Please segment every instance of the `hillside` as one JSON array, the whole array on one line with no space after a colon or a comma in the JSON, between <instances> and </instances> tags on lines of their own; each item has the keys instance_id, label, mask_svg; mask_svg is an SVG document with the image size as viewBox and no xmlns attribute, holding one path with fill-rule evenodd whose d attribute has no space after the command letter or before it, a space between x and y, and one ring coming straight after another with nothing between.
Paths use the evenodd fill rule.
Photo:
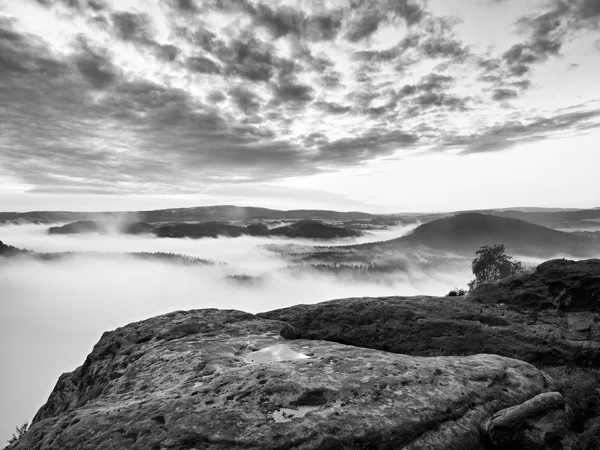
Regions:
<instances>
[{"instance_id":1,"label":"hillside","mask_svg":"<svg viewBox=\"0 0 600 450\"><path fill-rule=\"evenodd\" d=\"M383 249L406 250L421 246L428 247L434 249L471 255L483 245L504 244L508 253L539 257L551 257L558 254L564 254L580 257L590 257L600 254L600 241L590 237L563 232L530 223L523 220L501 217L493 215L474 213L463 213L429 222L418 227L411 234L385 242L353 246L357 249Z\"/></svg>"},{"instance_id":2,"label":"hillside","mask_svg":"<svg viewBox=\"0 0 600 450\"><path fill-rule=\"evenodd\" d=\"M162 226L153 231L158 237L180 238L185 237L195 238L212 237L238 237L243 235L258 236L282 236L294 238L321 239L328 239L361 236L362 232L342 227L338 227L315 221L304 220L288 225L269 230L264 224L251 224L245 227L216 222L206 222L193 224L181 223Z\"/></svg>"},{"instance_id":3,"label":"hillside","mask_svg":"<svg viewBox=\"0 0 600 450\"><path fill-rule=\"evenodd\" d=\"M357 237L363 234L359 231L341 227L337 227L310 220L303 220L289 225L275 228L270 230L268 234L274 236L281 236L297 238L330 239L352 237Z\"/></svg>"},{"instance_id":4,"label":"hillside","mask_svg":"<svg viewBox=\"0 0 600 450\"><path fill-rule=\"evenodd\" d=\"M125 234L138 234L151 232L154 228L146 223L136 222L127 222L120 224L114 225L110 222L106 221L101 221L83 220L70 223L62 226L52 227L48 229L48 234L74 234L97 233L119 232Z\"/></svg>"},{"instance_id":5,"label":"hillside","mask_svg":"<svg viewBox=\"0 0 600 450\"><path fill-rule=\"evenodd\" d=\"M577 228L600 227L600 208L594 208L594 209L574 210L546 211L535 211L503 210L489 211L489 214L496 215L502 217L525 220L529 222L548 227L555 228Z\"/></svg>"},{"instance_id":6,"label":"hillside","mask_svg":"<svg viewBox=\"0 0 600 450\"><path fill-rule=\"evenodd\" d=\"M11 256L22 253L25 253L25 251L10 245L8 245L0 241L0 256Z\"/></svg>"}]
</instances>

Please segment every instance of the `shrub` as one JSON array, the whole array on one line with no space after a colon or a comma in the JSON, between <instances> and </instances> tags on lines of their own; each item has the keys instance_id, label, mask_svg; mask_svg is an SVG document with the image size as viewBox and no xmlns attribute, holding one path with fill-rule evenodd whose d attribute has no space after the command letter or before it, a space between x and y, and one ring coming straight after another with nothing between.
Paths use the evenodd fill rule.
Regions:
<instances>
[{"instance_id":1,"label":"shrub","mask_svg":"<svg viewBox=\"0 0 600 450\"><path fill-rule=\"evenodd\" d=\"M555 378L558 389L563 395L572 412L574 433L570 434L563 442L564 450L596 450L600 448L600 369L591 369L578 368L574 369L565 369L560 373L548 370Z\"/></svg>"},{"instance_id":2,"label":"shrub","mask_svg":"<svg viewBox=\"0 0 600 450\"><path fill-rule=\"evenodd\" d=\"M464 289L455 287L455 288L450 291L446 296L449 297L463 296L466 295L467 291Z\"/></svg>"},{"instance_id":3,"label":"shrub","mask_svg":"<svg viewBox=\"0 0 600 450\"><path fill-rule=\"evenodd\" d=\"M27 431L29 424L26 420L21 426L17 426L15 429L16 431L8 441L9 445L10 444L14 443L20 440Z\"/></svg>"}]
</instances>

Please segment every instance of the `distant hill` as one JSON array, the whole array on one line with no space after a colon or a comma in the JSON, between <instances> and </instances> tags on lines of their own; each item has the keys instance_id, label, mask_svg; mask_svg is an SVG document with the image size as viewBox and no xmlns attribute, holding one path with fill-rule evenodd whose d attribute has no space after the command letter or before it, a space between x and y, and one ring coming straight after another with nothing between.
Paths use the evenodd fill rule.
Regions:
<instances>
[{"instance_id":1,"label":"distant hill","mask_svg":"<svg viewBox=\"0 0 600 450\"><path fill-rule=\"evenodd\" d=\"M525 220L532 223L552 228L577 228L600 227L600 208L592 209L572 210L537 211L503 210L491 210L485 213L502 217Z\"/></svg>"},{"instance_id":2,"label":"distant hill","mask_svg":"<svg viewBox=\"0 0 600 450\"><path fill-rule=\"evenodd\" d=\"M290 225L275 228L269 231L268 235L277 236L282 236L296 238L332 239L338 238L355 237L361 236L363 234L359 231L347 228L333 226L314 221L306 220L294 223Z\"/></svg>"},{"instance_id":3,"label":"distant hill","mask_svg":"<svg viewBox=\"0 0 600 450\"><path fill-rule=\"evenodd\" d=\"M150 225L139 222L125 222L121 224L116 224L106 221L96 221L84 220L70 223L62 226L55 227L51 227L47 230L49 234L73 234L96 233L107 233L113 231L126 234L139 234L152 232L151 231L155 228Z\"/></svg>"},{"instance_id":4,"label":"distant hill","mask_svg":"<svg viewBox=\"0 0 600 450\"><path fill-rule=\"evenodd\" d=\"M252 224L245 227L232 225L226 223L214 222L208 222L192 224L186 223L180 223L168 225L157 228L154 232L158 237L180 238L185 237L196 238L211 237L215 238L220 236L229 237L238 237L243 235L258 236L283 236L297 238L326 239L360 236L362 232L342 227L338 227L315 221L306 220L297 222L293 224L275 228L270 230L263 224Z\"/></svg>"},{"instance_id":5,"label":"distant hill","mask_svg":"<svg viewBox=\"0 0 600 450\"><path fill-rule=\"evenodd\" d=\"M0 221L15 221L66 222L116 219L124 217L134 217L137 221L149 223L166 222L207 222L240 221L288 219L286 220L319 219L332 221L367 220L383 216L354 211L342 212L327 210L279 210L256 207L242 207L230 205L219 205L185 208L178 208L144 211L118 212L81 212L59 211L36 211L19 213L15 212L0 212Z\"/></svg>"},{"instance_id":6,"label":"distant hill","mask_svg":"<svg viewBox=\"0 0 600 450\"><path fill-rule=\"evenodd\" d=\"M588 257L600 254L600 242L596 239L581 235L563 232L530 223L522 220L477 213L463 213L429 222L418 227L409 235L388 241L361 245L352 247L366 249L375 248L401 250L424 246L437 250L442 250L471 255L483 245L504 244L508 253L540 257L549 257L563 253L578 257Z\"/></svg>"},{"instance_id":7,"label":"distant hill","mask_svg":"<svg viewBox=\"0 0 600 450\"><path fill-rule=\"evenodd\" d=\"M10 245L8 245L0 241L0 256L11 256L22 253L26 253L26 251L22 250Z\"/></svg>"}]
</instances>

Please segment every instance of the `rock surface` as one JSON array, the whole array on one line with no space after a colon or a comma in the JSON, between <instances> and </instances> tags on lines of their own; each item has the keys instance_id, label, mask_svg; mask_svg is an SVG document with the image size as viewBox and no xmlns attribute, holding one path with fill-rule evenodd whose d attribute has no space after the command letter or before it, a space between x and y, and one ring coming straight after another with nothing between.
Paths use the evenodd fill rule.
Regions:
<instances>
[{"instance_id":1,"label":"rock surface","mask_svg":"<svg viewBox=\"0 0 600 450\"><path fill-rule=\"evenodd\" d=\"M557 392L547 392L539 395L521 404L499 411L481 425L493 449L514 449L516 448L532 450L563 449L561 442L568 429L568 422L565 401L561 394Z\"/></svg>"},{"instance_id":2,"label":"rock surface","mask_svg":"<svg viewBox=\"0 0 600 450\"><path fill-rule=\"evenodd\" d=\"M516 307L524 307L540 309L558 309L565 312L585 311L600 312L600 259L577 261L562 259L556 259L540 264L533 273L505 279L495 283L484 284L476 288L470 296L473 300L488 303L497 303L501 302Z\"/></svg>"},{"instance_id":3,"label":"rock surface","mask_svg":"<svg viewBox=\"0 0 600 450\"><path fill-rule=\"evenodd\" d=\"M520 359L538 365L600 365L600 313L597 306L597 297L600 287L600 260L578 261L553 260L540 265L533 274L525 275L511 281L501 282L464 297L411 297L355 298L335 300L312 305L300 305L259 314L260 317L288 322L300 330L300 337L307 339L321 339L404 354L427 356L491 353Z\"/></svg>"},{"instance_id":4,"label":"rock surface","mask_svg":"<svg viewBox=\"0 0 600 450\"><path fill-rule=\"evenodd\" d=\"M322 341L285 339L299 335L290 325L237 311L197 310L172 313L129 325L104 334L82 366L70 373L61 376L47 403L40 409L27 433L12 449L63 450L129 449L174 450L215 448L284 449L370 448L387 449L469 450L481 448L480 424L495 412L523 402L550 389L548 376L532 366L519 360L484 354L466 357L445 357L425 358L395 354Z\"/></svg>"}]
</instances>

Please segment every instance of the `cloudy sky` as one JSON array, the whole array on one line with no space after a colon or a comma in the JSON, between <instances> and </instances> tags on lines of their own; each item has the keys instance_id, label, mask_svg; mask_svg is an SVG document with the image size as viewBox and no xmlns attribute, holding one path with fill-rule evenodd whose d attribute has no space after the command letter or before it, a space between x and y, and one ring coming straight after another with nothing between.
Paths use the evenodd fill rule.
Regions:
<instances>
[{"instance_id":1,"label":"cloudy sky","mask_svg":"<svg viewBox=\"0 0 600 450\"><path fill-rule=\"evenodd\" d=\"M510 206L600 206L600 0L365 0L0 0L0 210L63 209L90 210L144 209L224 203L286 208L313 207L374 211L439 210Z\"/></svg>"}]
</instances>

